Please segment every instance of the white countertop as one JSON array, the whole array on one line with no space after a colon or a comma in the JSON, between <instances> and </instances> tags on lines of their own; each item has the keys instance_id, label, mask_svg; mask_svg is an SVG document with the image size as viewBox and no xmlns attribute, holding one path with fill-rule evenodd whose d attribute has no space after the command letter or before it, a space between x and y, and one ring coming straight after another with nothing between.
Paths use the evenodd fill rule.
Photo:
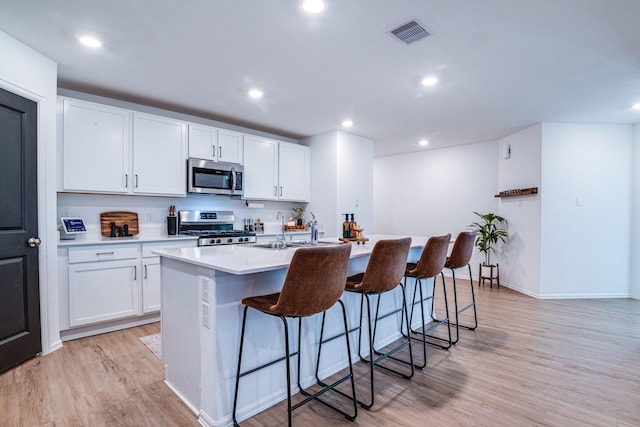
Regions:
<instances>
[{"instance_id":1,"label":"white countertop","mask_svg":"<svg viewBox=\"0 0 640 427\"><path fill-rule=\"evenodd\" d=\"M164 236L142 236L137 235L130 237L118 237L112 238L108 237L90 238L78 238L71 240L58 240L58 246L60 247L77 246L84 245L107 244L140 243L151 242L177 241L192 240L196 240L197 236L184 235Z\"/></svg>"},{"instance_id":2,"label":"white countertop","mask_svg":"<svg viewBox=\"0 0 640 427\"><path fill-rule=\"evenodd\" d=\"M218 246L153 250L154 254L171 259L211 269L218 270L238 275L255 273L285 268L290 264L293 253L298 248L274 249L259 248L248 245L224 245ZM369 255L378 240L400 238L406 236L388 235L371 235L368 242L361 244L352 243L351 258ZM411 248L420 247L426 245L427 238L420 236L412 236ZM332 239L324 238L321 242L339 242L337 238Z\"/></svg>"}]
</instances>

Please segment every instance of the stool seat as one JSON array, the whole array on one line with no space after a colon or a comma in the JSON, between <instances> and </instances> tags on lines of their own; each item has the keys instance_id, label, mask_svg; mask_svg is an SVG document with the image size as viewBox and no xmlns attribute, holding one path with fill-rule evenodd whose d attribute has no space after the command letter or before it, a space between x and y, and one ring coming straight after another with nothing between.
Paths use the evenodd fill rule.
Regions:
<instances>
[{"instance_id":1,"label":"stool seat","mask_svg":"<svg viewBox=\"0 0 640 427\"><path fill-rule=\"evenodd\" d=\"M272 294L248 297L242 300L242 304L244 305L269 314L283 314L279 313L275 310L277 302L280 296L280 292Z\"/></svg>"}]
</instances>

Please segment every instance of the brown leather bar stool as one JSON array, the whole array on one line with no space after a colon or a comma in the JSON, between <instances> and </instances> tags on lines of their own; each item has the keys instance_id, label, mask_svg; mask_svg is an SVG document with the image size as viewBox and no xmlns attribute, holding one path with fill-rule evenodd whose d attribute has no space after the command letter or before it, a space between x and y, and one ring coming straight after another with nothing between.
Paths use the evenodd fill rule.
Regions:
<instances>
[{"instance_id":1,"label":"brown leather bar stool","mask_svg":"<svg viewBox=\"0 0 640 427\"><path fill-rule=\"evenodd\" d=\"M381 294L392 292L399 284L402 291L402 316L408 323L408 315L404 287L401 283L412 239L408 238L380 240L375 244L369 259L365 272L350 276L346 281L346 291L361 294L360 325L354 329L359 329L358 350L361 361L369 364L370 372L370 403L365 403L358 399L359 404L366 409L370 409L374 403L374 365L378 367L397 374L409 380L413 375L414 371L410 337L404 342L394 348L382 353L374 348L376 326L379 320L397 313L397 310L384 316L378 316ZM369 353L368 358L361 355L363 313L365 300L367 308L368 343ZM409 373L403 373L379 363L389 358L407 365L410 367ZM409 362L391 356L404 347L409 347ZM372 295L377 295L378 299L375 318L372 318L370 299Z\"/></svg>"},{"instance_id":2,"label":"brown leather bar stool","mask_svg":"<svg viewBox=\"0 0 640 427\"><path fill-rule=\"evenodd\" d=\"M459 233L455 241L451 254L447 259L444 267L450 269L452 273L454 297L456 337L453 343L457 343L459 339L459 327L463 327L474 331L478 326L475 296L473 285L473 280L471 270L470 261L473 251L476 233L471 231ZM456 278L455 273L456 269L464 267L468 267L469 273L472 302L461 309L458 306L458 298L456 284ZM473 325L461 325L459 322L459 315L470 308L473 308L474 321Z\"/></svg>"},{"instance_id":3,"label":"brown leather bar stool","mask_svg":"<svg viewBox=\"0 0 640 427\"><path fill-rule=\"evenodd\" d=\"M281 292L273 294L245 298L241 301L245 305L243 317L233 409L233 417L234 425L238 425L236 413L240 378L284 360L286 362L288 426L291 426L292 411L313 400L316 400L343 415L351 421L357 417L357 407L345 307L340 298L344 291L344 284L346 280L351 249L350 243L332 246L297 249L293 256ZM300 366L302 318L322 313L322 327L324 327L326 311L337 303L342 307L346 346L349 363L349 373L329 385L323 385L322 390L312 394L303 389L300 384ZM285 356L251 369L241 372L241 368L247 313L249 307L266 314L278 317L283 321L285 340ZM353 413L349 414L321 399L321 395L329 390L338 391L333 388L347 380L351 380L352 397L340 392L351 399L353 403ZM292 406L291 400L290 357L298 355L297 384L302 394L308 397ZM298 350L290 354L289 343L289 330L287 318L298 318ZM319 364L320 354L319 350L317 360Z\"/></svg>"},{"instance_id":4,"label":"brown leather bar stool","mask_svg":"<svg viewBox=\"0 0 640 427\"><path fill-rule=\"evenodd\" d=\"M422 365L416 365L417 368L422 369L426 366L426 343L446 349L450 348L452 344L447 295L444 277L442 271L445 265L451 234L430 237L425 246L417 263L407 263L404 275L406 287L406 278L415 278L415 284L411 307L411 314L408 323L408 331L416 335L421 335L417 339L423 343L423 349L424 361ZM431 300L432 317L434 310L434 300L436 281L438 275L442 276L442 285L444 293L445 310L446 316L442 319L434 319L435 323L427 327L424 312L424 302ZM413 317L414 307L419 303L422 323L421 331L415 330L411 328ZM433 293L424 297L422 280L434 278ZM433 330L445 324L447 325L448 339L428 334ZM417 293L420 300L416 301Z\"/></svg>"}]
</instances>

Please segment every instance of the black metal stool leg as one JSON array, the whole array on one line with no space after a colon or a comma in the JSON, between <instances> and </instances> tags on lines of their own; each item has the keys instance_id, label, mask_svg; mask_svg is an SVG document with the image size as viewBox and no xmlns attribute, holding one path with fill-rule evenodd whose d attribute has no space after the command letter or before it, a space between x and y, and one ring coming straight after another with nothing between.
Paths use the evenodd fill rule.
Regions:
<instances>
[{"instance_id":1,"label":"black metal stool leg","mask_svg":"<svg viewBox=\"0 0 640 427\"><path fill-rule=\"evenodd\" d=\"M235 387L233 408L232 415L234 426L238 426L239 425L236 418L237 400L239 389L239 383L241 370L241 366L243 350L244 338L246 322L247 311L248 307L245 306L243 315L243 319L242 323L240 343L236 381Z\"/></svg>"}]
</instances>

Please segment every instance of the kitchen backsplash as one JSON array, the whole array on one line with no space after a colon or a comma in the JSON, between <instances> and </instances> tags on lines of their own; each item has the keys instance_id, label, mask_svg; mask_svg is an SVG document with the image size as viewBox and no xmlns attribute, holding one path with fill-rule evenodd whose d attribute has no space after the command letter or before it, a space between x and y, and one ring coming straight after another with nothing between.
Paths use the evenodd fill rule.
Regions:
<instances>
[{"instance_id":1,"label":"kitchen backsplash","mask_svg":"<svg viewBox=\"0 0 640 427\"><path fill-rule=\"evenodd\" d=\"M84 218L87 228L86 239L100 238L100 213L110 211L128 211L137 213L141 237L167 236L167 222L166 218L169 212L169 206L176 205L176 211L183 210L230 210L234 212L235 218L234 228L242 230L244 218L261 219L265 226L265 234L276 233L280 230L280 221L275 220L278 211L284 212L286 216L290 218L292 208L306 205L301 203L275 202L255 202L265 207L259 208L253 208L247 207L244 200L232 199L225 196L203 195L193 195L181 198L105 195L68 193L59 193L57 198L58 204L57 209L58 219L63 216L75 216ZM309 221L311 217L307 211L305 215L305 221ZM322 217L318 221L322 223Z\"/></svg>"}]
</instances>

